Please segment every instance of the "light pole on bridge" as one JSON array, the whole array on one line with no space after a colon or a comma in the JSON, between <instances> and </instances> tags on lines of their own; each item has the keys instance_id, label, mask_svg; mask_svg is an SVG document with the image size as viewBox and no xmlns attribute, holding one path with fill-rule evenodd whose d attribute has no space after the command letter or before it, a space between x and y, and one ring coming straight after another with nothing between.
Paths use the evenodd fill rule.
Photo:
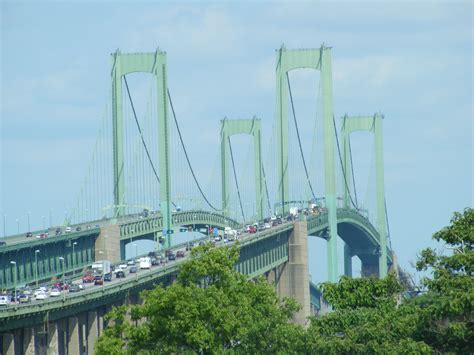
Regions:
<instances>
[{"instance_id":1,"label":"light pole on bridge","mask_svg":"<svg viewBox=\"0 0 474 355\"><path fill-rule=\"evenodd\" d=\"M3 214L3 236L6 237L6 214Z\"/></svg>"},{"instance_id":2,"label":"light pole on bridge","mask_svg":"<svg viewBox=\"0 0 474 355\"><path fill-rule=\"evenodd\" d=\"M52 221L53 217L53 208L51 208L50 211L49 215L50 219L50 227L54 226L53 225Z\"/></svg>"},{"instance_id":3,"label":"light pole on bridge","mask_svg":"<svg viewBox=\"0 0 474 355\"><path fill-rule=\"evenodd\" d=\"M73 274L75 274L75 257L76 259L75 252L75 247L78 243L77 242L73 242L72 245L72 264Z\"/></svg>"},{"instance_id":4,"label":"light pole on bridge","mask_svg":"<svg viewBox=\"0 0 474 355\"><path fill-rule=\"evenodd\" d=\"M45 216L42 216L42 225L44 231L45 229Z\"/></svg>"},{"instance_id":5,"label":"light pole on bridge","mask_svg":"<svg viewBox=\"0 0 474 355\"><path fill-rule=\"evenodd\" d=\"M31 213L29 210L27 213L27 224L28 230L27 230L28 232L31 231L30 224L30 217Z\"/></svg>"},{"instance_id":6,"label":"light pole on bridge","mask_svg":"<svg viewBox=\"0 0 474 355\"><path fill-rule=\"evenodd\" d=\"M20 225L19 227L20 223L20 221L17 217L16 221L17 225L17 234L21 233L20 232Z\"/></svg>"}]
</instances>

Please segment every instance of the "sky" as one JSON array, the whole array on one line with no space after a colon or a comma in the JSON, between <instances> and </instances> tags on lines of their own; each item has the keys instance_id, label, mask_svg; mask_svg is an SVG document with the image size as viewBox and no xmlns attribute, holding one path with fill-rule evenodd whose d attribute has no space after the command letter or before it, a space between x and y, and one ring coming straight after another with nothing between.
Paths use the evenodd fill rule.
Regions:
<instances>
[{"instance_id":1,"label":"sky","mask_svg":"<svg viewBox=\"0 0 474 355\"><path fill-rule=\"evenodd\" d=\"M152 52L158 47L167 52L168 82L191 160L201 181L208 179L208 166L213 163L219 148L219 120L226 116L232 118L250 118L255 115L262 119L264 155L270 145L275 112L275 50L284 44L286 48L319 48L322 43L332 48L333 99L335 116L384 114L384 148L385 186L392 245L402 266L413 273L411 265L422 248L432 245L442 251L431 239L433 232L448 224L453 212L473 205L473 6L471 1L382 1L300 2L244 1L210 2L2 1L0 5L1 17L0 75L1 161L0 172L2 228L8 235L27 230L26 222L29 211L32 228L40 228L44 220L59 224L64 212L76 197L90 159L104 109L110 97L110 54L119 48L123 52ZM312 136L306 132L313 127L318 75L304 70L291 74L297 112L303 128L303 142L308 155ZM354 164L361 169L360 190L370 182L370 147L364 134L354 137ZM325 280L325 241L310 239L310 273L315 281ZM245 149L238 153L238 168L245 169ZM236 146L249 146L245 138L236 138ZM315 176L319 171L320 161L314 164ZM142 93L137 83L137 97Z\"/></svg>"}]
</instances>

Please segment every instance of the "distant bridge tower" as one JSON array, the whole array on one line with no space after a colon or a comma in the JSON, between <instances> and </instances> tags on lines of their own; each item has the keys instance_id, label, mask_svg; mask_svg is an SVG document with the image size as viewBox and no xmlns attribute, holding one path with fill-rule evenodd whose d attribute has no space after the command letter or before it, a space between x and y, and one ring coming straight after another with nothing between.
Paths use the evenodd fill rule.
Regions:
<instances>
[{"instance_id":1,"label":"distant bridge tower","mask_svg":"<svg viewBox=\"0 0 474 355\"><path fill-rule=\"evenodd\" d=\"M255 192L256 212L258 220L263 219L263 184L262 167L261 144L261 120L255 117L251 119L234 119L230 120L225 117L221 122L221 153L222 187L222 208L225 215L228 216L229 212L228 207L230 195L229 183L230 179L229 168L229 147L228 142L230 136L238 134L245 134L253 136L254 144L255 185Z\"/></svg>"},{"instance_id":2,"label":"distant bridge tower","mask_svg":"<svg viewBox=\"0 0 474 355\"><path fill-rule=\"evenodd\" d=\"M345 207L350 207L350 182L352 178L352 173L349 148L350 134L356 131L367 131L373 133L375 142L374 146L376 179L377 229L380 235L379 272L380 279L387 275L388 262L387 249L387 235L386 212L384 184L383 149L383 115L376 114L372 116L358 117L350 117L346 114L343 118L342 131L343 159L343 171L347 183L344 183L344 199ZM345 263L349 262L345 259Z\"/></svg>"},{"instance_id":3,"label":"distant bridge tower","mask_svg":"<svg viewBox=\"0 0 474 355\"><path fill-rule=\"evenodd\" d=\"M160 191L160 208L163 218L163 227L167 229L171 229L171 212L170 208L171 198L169 155L169 129L167 111L168 111L167 100L166 53L158 49L153 53L127 53L123 54L118 50L112 54L112 108L113 130L113 160L114 182L114 194L115 216L122 216L124 212L123 202L125 189L124 176L124 125L122 95L122 77L129 73L138 72L143 72L152 74L155 78L157 91L156 92L158 123L158 135Z\"/></svg>"},{"instance_id":4,"label":"distant bridge tower","mask_svg":"<svg viewBox=\"0 0 474 355\"><path fill-rule=\"evenodd\" d=\"M289 71L300 68L310 68L321 71L320 77L322 89L323 110L324 144L325 203L328 210L329 226L328 255L328 280L335 283L338 277L337 246L336 193L334 148L335 142L333 120L331 48L323 45L318 49L309 49L287 50L282 46L276 53L276 103L277 137L278 195L277 199L281 204L283 214L289 210L286 203L289 199L288 144L288 93L287 76Z\"/></svg>"}]
</instances>

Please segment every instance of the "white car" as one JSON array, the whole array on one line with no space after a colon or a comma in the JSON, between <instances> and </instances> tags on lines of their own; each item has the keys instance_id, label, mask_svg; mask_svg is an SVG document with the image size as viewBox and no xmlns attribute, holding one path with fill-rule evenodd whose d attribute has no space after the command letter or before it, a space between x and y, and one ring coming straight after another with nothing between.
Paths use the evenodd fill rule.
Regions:
<instances>
[{"instance_id":1,"label":"white car","mask_svg":"<svg viewBox=\"0 0 474 355\"><path fill-rule=\"evenodd\" d=\"M121 270L122 270L122 271L127 269L127 264L121 264L117 267Z\"/></svg>"},{"instance_id":2,"label":"white car","mask_svg":"<svg viewBox=\"0 0 474 355\"><path fill-rule=\"evenodd\" d=\"M8 306L10 303L10 296L6 295L0 295L0 306Z\"/></svg>"},{"instance_id":3,"label":"white car","mask_svg":"<svg viewBox=\"0 0 474 355\"><path fill-rule=\"evenodd\" d=\"M65 233L69 233L72 232L72 228L68 226L68 227L65 228Z\"/></svg>"},{"instance_id":4,"label":"white car","mask_svg":"<svg viewBox=\"0 0 474 355\"><path fill-rule=\"evenodd\" d=\"M270 229L271 228L271 224L269 223L265 223L265 229Z\"/></svg>"},{"instance_id":5,"label":"white car","mask_svg":"<svg viewBox=\"0 0 474 355\"><path fill-rule=\"evenodd\" d=\"M61 290L57 289L58 288L53 288L52 290L51 288L50 296L53 297L59 297L61 294Z\"/></svg>"},{"instance_id":6,"label":"white car","mask_svg":"<svg viewBox=\"0 0 474 355\"><path fill-rule=\"evenodd\" d=\"M35 294L36 301L37 300L44 300L48 298L48 294L45 292L39 292Z\"/></svg>"}]
</instances>

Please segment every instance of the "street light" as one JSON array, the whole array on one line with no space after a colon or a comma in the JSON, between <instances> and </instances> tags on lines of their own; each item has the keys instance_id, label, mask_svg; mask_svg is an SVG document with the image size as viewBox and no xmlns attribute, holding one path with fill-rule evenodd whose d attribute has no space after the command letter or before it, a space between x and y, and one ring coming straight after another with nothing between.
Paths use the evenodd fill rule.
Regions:
<instances>
[{"instance_id":1,"label":"street light","mask_svg":"<svg viewBox=\"0 0 474 355\"><path fill-rule=\"evenodd\" d=\"M193 233L195 230L195 222L196 216L194 213L193 218Z\"/></svg>"},{"instance_id":2,"label":"street light","mask_svg":"<svg viewBox=\"0 0 474 355\"><path fill-rule=\"evenodd\" d=\"M10 261L10 264L14 265L14 292L15 310L17 307L17 272L16 268L17 264L16 261Z\"/></svg>"},{"instance_id":3,"label":"street light","mask_svg":"<svg viewBox=\"0 0 474 355\"><path fill-rule=\"evenodd\" d=\"M38 287L38 276L39 272L38 271L38 267L37 256L40 251L41 250L35 250L35 275L36 283L36 287Z\"/></svg>"},{"instance_id":4,"label":"street light","mask_svg":"<svg viewBox=\"0 0 474 355\"><path fill-rule=\"evenodd\" d=\"M63 297L63 301L65 301L65 272L64 268L65 268L64 264L65 262L64 257L59 257L60 263L60 265L62 261L62 275L63 291L62 289Z\"/></svg>"},{"instance_id":5,"label":"street light","mask_svg":"<svg viewBox=\"0 0 474 355\"><path fill-rule=\"evenodd\" d=\"M7 215L3 214L3 236L6 237L6 216Z\"/></svg>"},{"instance_id":6,"label":"street light","mask_svg":"<svg viewBox=\"0 0 474 355\"><path fill-rule=\"evenodd\" d=\"M53 215L52 217L53 213L53 210L55 209L51 208L50 211L50 216L49 214L50 220L50 227L52 227L53 223L52 224Z\"/></svg>"},{"instance_id":7,"label":"street light","mask_svg":"<svg viewBox=\"0 0 474 355\"><path fill-rule=\"evenodd\" d=\"M42 216L42 217L43 231L45 228L45 216Z\"/></svg>"},{"instance_id":8,"label":"street light","mask_svg":"<svg viewBox=\"0 0 474 355\"><path fill-rule=\"evenodd\" d=\"M20 230L19 223L19 219L18 218L16 219L17 225L17 234L21 233L18 231Z\"/></svg>"},{"instance_id":9,"label":"street light","mask_svg":"<svg viewBox=\"0 0 474 355\"><path fill-rule=\"evenodd\" d=\"M31 212L29 212L31 211L27 212L27 222L28 232L31 231L30 226L30 218Z\"/></svg>"},{"instance_id":10,"label":"street light","mask_svg":"<svg viewBox=\"0 0 474 355\"><path fill-rule=\"evenodd\" d=\"M78 244L77 242L73 242L72 247L72 263L73 275L75 272L75 250L74 250L76 245Z\"/></svg>"}]
</instances>

